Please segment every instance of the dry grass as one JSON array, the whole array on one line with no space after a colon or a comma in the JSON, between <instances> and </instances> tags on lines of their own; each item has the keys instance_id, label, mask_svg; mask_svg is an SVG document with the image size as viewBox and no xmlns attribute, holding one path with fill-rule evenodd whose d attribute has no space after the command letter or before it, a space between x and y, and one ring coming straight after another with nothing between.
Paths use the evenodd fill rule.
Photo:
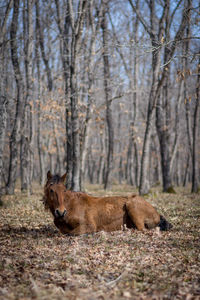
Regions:
<instances>
[{"instance_id":1,"label":"dry grass","mask_svg":"<svg viewBox=\"0 0 200 300\"><path fill-rule=\"evenodd\" d=\"M200 299L200 195L192 195L188 192L180 189L176 195L162 194L159 189L154 189L147 199L174 224L173 231L161 233L157 230L142 232L130 230L109 233L101 232L95 234L72 237L61 235L54 226L50 214L44 211L42 202L38 201L42 198L42 189L35 185L35 193L30 198L16 190L16 196L5 196L3 200L4 206L0 208L0 299L49 299L167 299ZM129 194L135 192L130 186L115 186L111 194ZM88 186L87 191L94 194L105 195L104 191L99 189L99 186Z\"/></svg>"}]
</instances>

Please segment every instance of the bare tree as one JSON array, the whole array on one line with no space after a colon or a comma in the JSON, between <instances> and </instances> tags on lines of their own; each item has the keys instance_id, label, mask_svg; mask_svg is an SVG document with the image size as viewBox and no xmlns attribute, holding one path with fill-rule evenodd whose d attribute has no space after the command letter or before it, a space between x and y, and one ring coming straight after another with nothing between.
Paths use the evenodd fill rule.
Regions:
<instances>
[{"instance_id":1,"label":"bare tree","mask_svg":"<svg viewBox=\"0 0 200 300\"><path fill-rule=\"evenodd\" d=\"M17 176L18 156L19 149L19 145L21 138L21 121L23 117L24 109L24 85L22 75L20 68L18 53L17 37L19 9L20 1L16 0L13 5L13 9L12 20L10 30L10 39L11 55L14 72L15 76L17 93L16 91L16 111L14 123L10 139L10 157L9 170L7 186L7 193L13 195Z\"/></svg>"},{"instance_id":2,"label":"bare tree","mask_svg":"<svg viewBox=\"0 0 200 300\"><path fill-rule=\"evenodd\" d=\"M78 100L77 72L78 72L77 66L78 60L78 54L80 50L81 43L81 39L83 26L85 13L88 1L84 0L80 0L78 3L78 14L76 17L74 10L72 0L69 0L69 8L70 24L72 32L71 44L70 63L70 95L71 115L72 137L72 163L73 161L72 170L72 176L71 189L76 191L80 191L80 137L79 133Z\"/></svg>"},{"instance_id":3,"label":"bare tree","mask_svg":"<svg viewBox=\"0 0 200 300\"><path fill-rule=\"evenodd\" d=\"M36 9L36 22L38 34L40 48L42 57L45 67L46 75L47 73L48 87L49 91L51 91L53 87L53 83L51 71L49 64L49 59L47 55L46 54L45 49L44 34L44 30L42 27L41 23L40 6L39 7L40 1L35 1Z\"/></svg>"},{"instance_id":4,"label":"bare tree","mask_svg":"<svg viewBox=\"0 0 200 300\"><path fill-rule=\"evenodd\" d=\"M106 165L106 169L104 185L104 189L107 189L111 183L111 172L113 165L112 166L113 162L114 140L114 131L112 118L111 103L110 99L111 97L111 77L110 73L109 52L109 45L108 24L108 1L106 0L104 1L103 2L103 10L101 26L103 35L103 52L104 74L104 88L105 92L106 108L106 117L108 136L108 148Z\"/></svg>"},{"instance_id":5,"label":"bare tree","mask_svg":"<svg viewBox=\"0 0 200 300\"><path fill-rule=\"evenodd\" d=\"M7 116L7 100L5 96L0 96L0 197L2 193L3 181L3 156L5 141L6 130Z\"/></svg>"},{"instance_id":6,"label":"bare tree","mask_svg":"<svg viewBox=\"0 0 200 300\"><path fill-rule=\"evenodd\" d=\"M33 148L33 122L32 107L33 103L30 102L33 100L33 82L32 77L33 55L33 9L35 0L25 1L24 2L23 18L24 34L24 40L25 48L24 46L25 58L25 68L26 88L25 107L24 116L22 124L21 148L20 154L21 160L20 158L21 164L21 187L22 191L27 191L29 195L32 191L32 187L31 184L32 180L31 167L33 158L32 156L33 150L30 149Z\"/></svg>"},{"instance_id":7,"label":"bare tree","mask_svg":"<svg viewBox=\"0 0 200 300\"><path fill-rule=\"evenodd\" d=\"M193 193L197 193L199 190L199 177L198 158L198 152L199 146L198 135L199 129L200 111L200 56L197 70L197 76L195 104L194 116L193 129L193 140L192 159L192 191Z\"/></svg>"},{"instance_id":8,"label":"bare tree","mask_svg":"<svg viewBox=\"0 0 200 300\"><path fill-rule=\"evenodd\" d=\"M8 96L6 92L5 83L5 63L4 59L6 50L7 52L6 41L6 32L9 15L10 12L12 7L12 0L10 0L6 6L5 15L0 24L0 62L1 60L0 67L1 80L0 85L0 195L3 193L2 189L4 185L3 174L3 157L5 142L6 133L7 117L7 112Z\"/></svg>"},{"instance_id":9,"label":"bare tree","mask_svg":"<svg viewBox=\"0 0 200 300\"><path fill-rule=\"evenodd\" d=\"M62 23L61 14L61 10L59 1L55 0L56 9L57 17L57 23L59 31L60 45L60 49L62 64L64 81L65 89L65 105L66 127L66 167L67 175L66 184L67 188L71 188L72 180L72 173L73 165L72 154L73 150L72 145L72 127L71 120L70 97L71 92L70 89L70 40L71 42L70 35L70 23L69 4L69 0L64 8L65 11L64 20Z\"/></svg>"},{"instance_id":10,"label":"bare tree","mask_svg":"<svg viewBox=\"0 0 200 300\"><path fill-rule=\"evenodd\" d=\"M42 125L41 108L42 104L41 89L41 67L40 63L39 44L38 29L36 26L36 34L35 53L36 62L37 74L37 82L38 90L37 95L38 99L37 104L37 133L36 131L37 138L37 142L39 161L39 181L41 185L44 185L46 177L45 166L45 160L44 158L45 154L43 149L42 132Z\"/></svg>"}]
</instances>

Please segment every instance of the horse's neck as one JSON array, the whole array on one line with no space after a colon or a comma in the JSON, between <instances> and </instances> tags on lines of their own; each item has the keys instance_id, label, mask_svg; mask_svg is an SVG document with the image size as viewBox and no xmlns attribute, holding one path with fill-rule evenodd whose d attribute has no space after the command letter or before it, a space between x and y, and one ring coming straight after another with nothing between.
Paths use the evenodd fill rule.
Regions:
<instances>
[{"instance_id":1,"label":"horse's neck","mask_svg":"<svg viewBox=\"0 0 200 300\"><path fill-rule=\"evenodd\" d=\"M80 198L82 194L81 192L77 192L68 190L66 192L66 197L70 199L71 200L76 200L80 199Z\"/></svg>"}]
</instances>

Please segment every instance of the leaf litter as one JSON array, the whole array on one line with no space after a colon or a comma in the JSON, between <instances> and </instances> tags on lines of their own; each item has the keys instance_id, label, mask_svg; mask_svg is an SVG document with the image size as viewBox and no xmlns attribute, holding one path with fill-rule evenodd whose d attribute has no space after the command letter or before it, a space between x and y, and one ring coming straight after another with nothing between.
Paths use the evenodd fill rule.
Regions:
<instances>
[{"instance_id":1,"label":"leaf litter","mask_svg":"<svg viewBox=\"0 0 200 300\"><path fill-rule=\"evenodd\" d=\"M181 188L177 194L163 194L157 189L147 196L147 200L159 210L174 226L170 232L160 232L157 228L143 233L135 230L126 229L110 233L102 232L74 237L61 235L53 224L52 216L44 210L42 202L38 200L42 199L42 190L37 187L37 192L29 197L17 190L15 196L3 196L3 205L0 209L0 300L29 299L39 299L43 300L50 299L139 299L200 299L200 196L190 194ZM125 194L124 188L114 190L112 194ZM90 192L101 195L106 194L101 190L96 189L93 192L90 186ZM127 194L131 192L130 187Z\"/></svg>"}]
</instances>

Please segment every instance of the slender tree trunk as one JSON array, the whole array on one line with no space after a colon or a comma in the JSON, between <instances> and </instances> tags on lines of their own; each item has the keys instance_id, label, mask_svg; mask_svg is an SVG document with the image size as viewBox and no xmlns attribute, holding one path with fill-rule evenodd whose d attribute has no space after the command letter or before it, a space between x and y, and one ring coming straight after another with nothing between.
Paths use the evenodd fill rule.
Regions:
<instances>
[{"instance_id":1,"label":"slender tree trunk","mask_svg":"<svg viewBox=\"0 0 200 300\"><path fill-rule=\"evenodd\" d=\"M134 88L133 97L133 112L132 123L130 124L132 131L132 139L134 148L135 156L135 163L134 161L135 169L134 171L135 175L135 184L138 188L139 178L139 167L138 152L137 147L136 132L136 128L135 128L137 120L138 110L138 90L139 70L139 66L138 59L139 55L138 50L138 34L139 20L137 14L136 17L134 25L134 37L135 41L134 56L134 63L133 90ZM139 0L137 0L136 3L136 9L140 8L139 7Z\"/></svg>"},{"instance_id":2,"label":"slender tree trunk","mask_svg":"<svg viewBox=\"0 0 200 300\"><path fill-rule=\"evenodd\" d=\"M58 168L58 173L61 174L61 168L62 164L61 157L61 150L59 138L58 133L55 122L53 119L53 130L56 144L57 152L57 160L58 166L57 170Z\"/></svg>"},{"instance_id":3,"label":"slender tree trunk","mask_svg":"<svg viewBox=\"0 0 200 300\"><path fill-rule=\"evenodd\" d=\"M118 172L118 176L119 184L121 184L123 179L123 175L122 160L122 144L121 140L119 140L118 145L118 151L119 161ZM119 139L121 135L122 121L122 116L121 107L122 106L118 105L118 123L117 130L118 132L117 133Z\"/></svg>"},{"instance_id":4,"label":"slender tree trunk","mask_svg":"<svg viewBox=\"0 0 200 300\"><path fill-rule=\"evenodd\" d=\"M176 167L175 176L176 174L175 179L175 181L177 186L180 186L181 182L181 177L180 162L180 155L179 151L177 151L176 156Z\"/></svg>"},{"instance_id":5,"label":"slender tree trunk","mask_svg":"<svg viewBox=\"0 0 200 300\"><path fill-rule=\"evenodd\" d=\"M57 23L60 35L60 48L62 63L63 72L65 87L65 107L66 129L66 169L67 175L66 182L66 186L69 190L72 185L72 178L73 162L72 153L73 149L72 144L72 124L71 120L70 99L71 95L70 86L70 34L70 28L71 24L70 19L70 15L69 0L66 8L66 15L64 21L64 26L62 27L61 21L59 0L55 0L57 16Z\"/></svg>"},{"instance_id":6,"label":"slender tree trunk","mask_svg":"<svg viewBox=\"0 0 200 300\"><path fill-rule=\"evenodd\" d=\"M7 98L3 96L0 96L0 197L3 191L2 189L3 187L3 157L5 141L6 132L7 116Z\"/></svg>"},{"instance_id":7,"label":"slender tree trunk","mask_svg":"<svg viewBox=\"0 0 200 300\"><path fill-rule=\"evenodd\" d=\"M138 146L135 140L134 145L134 154L135 160L134 158L135 164L135 183L136 187L139 187L139 157Z\"/></svg>"},{"instance_id":8,"label":"slender tree trunk","mask_svg":"<svg viewBox=\"0 0 200 300\"><path fill-rule=\"evenodd\" d=\"M97 182L98 184L102 184L103 181L104 183L103 177L104 161L104 152L105 154L103 139L103 132L100 132L100 153L98 165L97 174Z\"/></svg>"},{"instance_id":9,"label":"slender tree trunk","mask_svg":"<svg viewBox=\"0 0 200 300\"><path fill-rule=\"evenodd\" d=\"M33 10L34 0L24 1L23 19L24 27L24 41L25 45L24 49L25 55L25 63L26 85L26 90L25 107L24 118L22 124L22 133L20 153L21 169L21 191L27 191L30 195L32 192L32 188L31 184L32 180L32 174L31 169L32 161L31 163L32 153L31 146L33 143L33 132L32 128L33 124L32 113L32 109L33 103L31 103L33 96L33 90L32 71L33 61L32 57L33 49Z\"/></svg>"},{"instance_id":10,"label":"slender tree trunk","mask_svg":"<svg viewBox=\"0 0 200 300\"><path fill-rule=\"evenodd\" d=\"M42 99L41 94L41 73L40 69L39 52L39 41L38 36L37 34L36 49L35 47L36 57L37 74L38 94L37 113L37 143L39 159L39 172L40 184L43 186L45 183L46 178L45 167L44 151L43 148L41 132L42 131L41 112L41 104Z\"/></svg>"},{"instance_id":11,"label":"slender tree trunk","mask_svg":"<svg viewBox=\"0 0 200 300\"><path fill-rule=\"evenodd\" d=\"M127 154L126 171L126 173L127 183L134 186L133 169L133 163L134 165L133 158L133 150L132 152L133 147L133 143L131 133L129 133L129 142Z\"/></svg>"},{"instance_id":12,"label":"slender tree trunk","mask_svg":"<svg viewBox=\"0 0 200 300\"><path fill-rule=\"evenodd\" d=\"M171 173L170 166L171 159L170 150L170 116L169 118L170 113L168 93L168 80L166 80L163 92L163 98L162 100L160 96L157 103L156 116L156 122L158 135L160 143L161 162L162 170L163 188L163 192L169 192L172 187ZM164 99L164 103L160 102Z\"/></svg>"},{"instance_id":13,"label":"slender tree trunk","mask_svg":"<svg viewBox=\"0 0 200 300\"><path fill-rule=\"evenodd\" d=\"M194 193L197 193L199 190L199 170L198 163L199 159L198 152L199 146L198 135L200 123L199 121L200 119L200 59L199 57L199 62L197 70L197 76L196 93L194 117L193 130L193 138L192 165L192 190L190 190Z\"/></svg>"},{"instance_id":14,"label":"slender tree trunk","mask_svg":"<svg viewBox=\"0 0 200 300\"><path fill-rule=\"evenodd\" d=\"M151 157L152 161L152 169L150 170L151 180L152 184L158 184L160 181L160 167L159 154L158 150L159 146L157 140L157 136L154 132L152 135L152 153Z\"/></svg>"},{"instance_id":15,"label":"slender tree trunk","mask_svg":"<svg viewBox=\"0 0 200 300\"><path fill-rule=\"evenodd\" d=\"M192 158L192 153L193 151L192 146L193 142L192 139L191 118L191 102L189 98L188 91L188 76L190 75L190 71L188 65L188 60L189 48L190 40L189 38L191 34L190 24L191 16L191 9L192 5L191 0L186 0L185 3L185 10L187 11L186 28L186 38L187 38L184 44L184 93L185 109L186 123L186 127L188 142L188 153L189 157L187 159L187 165L184 182L185 186L188 178L189 180L189 166L190 158Z\"/></svg>"},{"instance_id":16,"label":"slender tree trunk","mask_svg":"<svg viewBox=\"0 0 200 300\"><path fill-rule=\"evenodd\" d=\"M182 79L180 78L179 86L178 91L178 96L176 101L175 114L175 125L174 129L175 133L175 136L172 148L172 152L170 164L170 173L172 174L174 162L175 160L178 147L179 143L180 135L180 130L179 126L180 120L180 111L181 101L183 98L183 90L184 84Z\"/></svg>"},{"instance_id":17,"label":"slender tree trunk","mask_svg":"<svg viewBox=\"0 0 200 300\"><path fill-rule=\"evenodd\" d=\"M158 48L158 44L157 40L162 34L163 29L159 28L158 38L155 34L155 0L150 0L150 9L151 29L149 33L150 34L153 52L152 53L152 82L150 94L149 96L148 107L146 126L143 147L141 163L140 181L139 190L139 194L147 194L150 188L148 176L149 159L149 155L152 129L153 125L153 122L155 114L155 107L159 95L159 91L158 87L159 79L160 56L160 50L156 48ZM162 14L165 15L165 9ZM163 17L161 19L163 23Z\"/></svg>"},{"instance_id":18,"label":"slender tree trunk","mask_svg":"<svg viewBox=\"0 0 200 300\"><path fill-rule=\"evenodd\" d=\"M38 127L37 138L38 152L39 158L39 162L40 172L39 170L40 176L40 184L43 186L45 182L46 179L45 166L44 152L42 142L41 129L42 125L41 120L41 108L40 97L37 99L39 99L37 112L38 118Z\"/></svg>"},{"instance_id":19,"label":"slender tree trunk","mask_svg":"<svg viewBox=\"0 0 200 300\"><path fill-rule=\"evenodd\" d=\"M72 58L73 62L71 66L70 84L71 90L71 112L72 132L72 150L73 148L72 155L73 166L72 173L72 180L71 189L75 191L79 191L80 189L80 147L79 128L78 107L78 102L76 74L77 70L76 60L74 57Z\"/></svg>"},{"instance_id":20,"label":"slender tree trunk","mask_svg":"<svg viewBox=\"0 0 200 300\"><path fill-rule=\"evenodd\" d=\"M51 91L53 87L53 82L51 72L51 70L49 66L49 60L45 52L44 39L43 33L43 29L41 26L40 9L39 5L40 1L36 0L35 2L36 8L36 24L38 32L39 39L39 43L42 57L45 67L45 70L47 75L48 87L49 91Z\"/></svg>"},{"instance_id":21,"label":"slender tree trunk","mask_svg":"<svg viewBox=\"0 0 200 300\"><path fill-rule=\"evenodd\" d=\"M152 63L153 71L152 69L153 74L153 78L152 83L151 90L149 98L149 103L148 107L147 118L145 134L144 138L142 155L141 164L140 178L139 193L144 195L148 193L150 187L149 182L148 175L149 159L149 155L152 129L153 127L153 122L155 114L155 103L157 102L158 94L156 93L158 84L159 61L159 54L157 53L153 53L152 56L153 56Z\"/></svg>"},{"instance_id":22,"label":"slender tree trunk","mask_svg":"<svg viewBox=\"0 0 200 300\"><path fill-rule=\"evenodd\" d=\"M188 86L187 79L190 72L189 69L188 62L189 48L191 31L190 27L191 11L191 0L187 0L188 5L187 8L188 9L187 13L187 17L186 36L185 46L184 61L184 69L185 75L184 73L185 78L184 83L184 99L185 103L186 123L187 133L188 139L188 143L190 154L191 156L192 154L192 137L191 120L191 116L190 112L191 106L191 102L189 101L188 90Z\"/></svg>"},{"instance_id":23,"label":"slender tree trunk","mask_svg":"<svg viewBox=\"0 0 200 300\"><path fill-rule=\"evenodd\" d=\"M17 41L16 39L18 27L19 3L21 1L17 0L14 3L13 11L12 20L10 31L10 35L11 41L10 40L11 50L11 55L13 67L15 75L17 93L16 100L16 111L13 129L11 134L10 141L10 155L9 172L7 186L7 194L14 194L15 184L17 176L18 157L19 149L19 145L21 137L21 121L23 117L24 107L24 101L23 96L24 86L19 64L18 51Z\"/></svg>"},{"instance_id":24,"label":"slender tree trunk","mask_svg":"<svg viewBox=\"0 0 200 300\"><path fill-rule=\"evenodd\" d=\"M191 155L191 154L188 152L186 164L185 172L183 181L183 185L185 188L188 182L189 174L190 159Z\"/></svg>"},{"instance_id":25,"label":"slender tree trunk","mask_svg":"<svg viewBox=\"0 0 200 300\"><path fill-rule=\"evenodd\" d=\"M171 127L170 129L171 119L171 106L169 97L168 92L170 85L170 66L169 63L166 69L165 76L163 86L162 93L158 99L156 110L156 125L160 144L161 162L162 169L163 187L163 192L167 192L171 191L172 187L171 170L170 166L171 164L171 149L170 145L171 145L170 139L171 133L170 134ZM166 41L170 40L169 31L169 23L170 25L169 16L169 1L165 1L166 9L165 32ZM167 64L170 51L169 47L165 47L164 52L164 64Z\"/></svg>"},{"instance_id":26,"label":"slender tree trunk","mask_svg":"<svg viewBox=\"0 0 200 300\"><path fill-rule=\"evenodd\" d=\"M80 48L83 25L87 1L85 0L79 1L78 9L79 13L75 21L72 1L69 0L69 11L71 27L72 31L71 50L70 74L70 97L71 113L72 135L72 163L73 161L71 189L75 191L79 191L80 189L80 147L79 124L79 118L78 114L79 110L78 105L78 96L77 75L77 71L78 71L77 67L78 59L77 55L79 52Z\"/></svg>"},{"instance_id":27,"label":"slender tree trunk","mask_svg":"<svg viewBox=\"0 0 200 300\"><path fill-rule=\"evenodd\" d=\"M104 75L104 85L106 104L106 118L108 137L108 142L107 163L105 177L104 185L104 189L107 189L111 184L111 173L113 166L113 162L114 142L114 132L112 116L111 103L109 100L111 97L111 89L110 84L111 86L110 75L109 53L109 46L108 41L109 43L108 28L107 14L108 10L108 4L106 0L104 0L103 3L103 14L101 26L103 34L103 53Z\"/></svg>"},{"instance_id":28,"label":"slender tree trunk","mask_svg":"<svg viewBox=\"0 0 200 300\"><path fill-rule=\"evenodd\" d=\"M0 85L0 198L5 191L4 192L5 183L3 179L4 177L3 171L4 167L3 162L3 157L5 142L6 133L7 117L8 117L7 110L8 98L6 90L6 82L5 77L6 79L5 72L7 67L6 65L5 54L7 49L5 41L5 36L7 27L7 23L11 9L12 9L12 0L10 0L8 3L3 21L1 22L0 43L0 72L1 76Z\"/></svg>"}]
</instances>

